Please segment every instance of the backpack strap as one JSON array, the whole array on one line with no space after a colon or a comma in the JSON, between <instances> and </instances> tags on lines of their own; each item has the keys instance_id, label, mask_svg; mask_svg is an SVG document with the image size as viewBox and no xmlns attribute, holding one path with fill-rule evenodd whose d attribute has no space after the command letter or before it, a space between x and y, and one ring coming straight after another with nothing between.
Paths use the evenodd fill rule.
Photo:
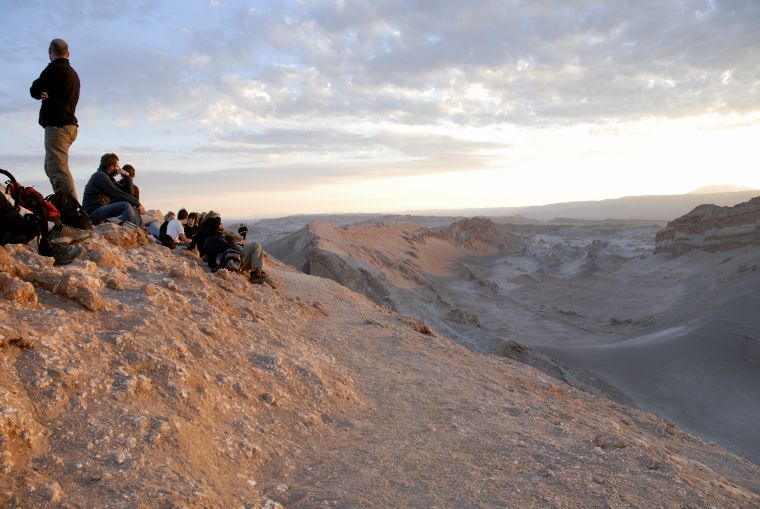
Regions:
<instances>
[{"instance_id":1,"label":"backpack strap","mask_svg":"<svg viewBox=\"0 0 760 509\"><path fill-rule=\"evenodd\" d=\"M20 191L19 186L14 176L9 172L5 170L0 168L0 173L6 175L10 180L6 186L6 191L10 192L14 202L13 206L16 211L20 211L19 196Z\"/></svg>"}]
</instances>

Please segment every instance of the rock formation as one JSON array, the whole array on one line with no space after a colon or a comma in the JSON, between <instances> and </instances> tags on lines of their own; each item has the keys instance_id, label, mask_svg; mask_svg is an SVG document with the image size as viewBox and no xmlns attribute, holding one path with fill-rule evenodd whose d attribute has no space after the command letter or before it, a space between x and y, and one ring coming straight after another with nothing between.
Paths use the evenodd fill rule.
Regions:
<instances>
[{"instance_id":1,"label":"rock formation","mask_svg":"<svg viewBox=\"0 0 760 509\"><path fill-rule=\"evenodd\" d=\"M524 244L519 237L498 226L490 219L482 217L461 219L439 233L443 238L448 238L456 245L463 246L481 251L490 251L494 253L507 252L518 252L524 248Z\"/></svg>"},{"instance_id":2,"label":"rock formation","mask_svg":"<svg viewBox=\"0 0 760 509\"><path fill-rule=\"evenodd\" d=\"M729 208L712 205L700 205L687 214L667 224L666 228L656 235L656 253L664 252L679 256L693 249L708 251L725 251L753 244L760 244L760 196Z\"/></svg>"}]
</instances>

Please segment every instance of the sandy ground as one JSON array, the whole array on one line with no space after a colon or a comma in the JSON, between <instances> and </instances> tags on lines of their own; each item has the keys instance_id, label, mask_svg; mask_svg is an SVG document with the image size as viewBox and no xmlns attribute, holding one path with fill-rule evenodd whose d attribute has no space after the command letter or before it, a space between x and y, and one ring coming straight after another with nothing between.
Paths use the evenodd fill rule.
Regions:
<instances>
[{"instance_id":1,"label":"sandy ground","mask_svg":"<svg viewBox=\"0 0 760 509\"><path fill-rule=\"evenodd\" d=\"M587 403L605 400L551 381L539 372L503 358L473 352L441 338L394 330L398 319L394 314L358 316L341 301L326 303L326 316L307 324L303 334L314 338L354 373L357 391L365 399L359 408L332 416L329 432L298 445L295 458L271 463L266 472L280 483L279 500L288 507L568 507L709 506L707 499L693 499L679 487L674 500L662 495L670 483L681 484L666 471L678 472L687 464L726 474L747 463L736 459L727 461L698 453L685 442L673 449L663 448L670 468L651 455L659 448L648 434L653 430L665 437L675 427L634 409L608 402L586 414ZM285 292L316 299L330 291L330 283L304 286L298 278L288 276ZM750 471L739 489L758 490L757 480ZM645 469L655 473L642 486L634 478ZM607 430L600 434L591 430L599 425ZM750 497L745 503L756 504L760 501Z\"/></svg>"},{"instance_id":2,"label":"sandy ground","mask_svg":"<svg viewBox=\"0 0 760 509\"><path fill-rule=\"evenodd\" d=\"M2 507L167 507L242 507L247 508L312 507L751 507L760 505L760 469L716 444L709 444L652 415L575 389L515 360L472 351L441 335L433 336L418 318L391 312L328 279L309 276L273 261L267 267L279 283L278 289L250 284L238 274L204 271L193 253L171 252L158 245L139 246L127 229L103 224L85 244L88 254L67 267L56 267L24 245L0 249L0 501Z\"/></svg>"},{"instance_id":3,"label":"sandy ground","mask_svg":"<svg viewBox=\"0 0 760 509\"><path fill-rule=\"evenodd\" d=\"M631 221L569 221L541 224L503 224L504 230L520 236L524 244L520 252L500 253L455 243L414 225L358 225L335 228L319 223L287 240L289 252L298 252L301 267L307 258L297 245L316 245L375 278L392 298L377 299L378 291L366 292L367 284L355 284L356 276L327 275L407 314L424 317L434 329L477 351L501 355L514 341L558 361L561 365L529 356L523 359L563 378L580 382L576 386L600 390L622 402L652 411L709 440L714 440L760 463L760 437L755 428L760 419L760 320L757 289L760 285L760 256L754 246L725 253L693 252L678 258L654 254L654 236L663 224ZM308 232L318 239L310 244L303 239ZM473 230L474 238L485 233Z\"/></svg>"}]
</instances>

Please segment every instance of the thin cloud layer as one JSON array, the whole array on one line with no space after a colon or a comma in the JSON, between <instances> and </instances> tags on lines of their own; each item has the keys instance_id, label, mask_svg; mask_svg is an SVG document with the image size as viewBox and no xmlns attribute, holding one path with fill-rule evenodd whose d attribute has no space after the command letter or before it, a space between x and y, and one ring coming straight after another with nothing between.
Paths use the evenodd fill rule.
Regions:
<instances>
[{"instance_id":1,"label":"thin cloud layer","mask_svg":"<svg viewBox=\"0 0 760 509\"><path fill-rule=\"evenodd\" d=\"M0 143L0 153L13 154L23 174L38 175L40 169L23 161L39 151L41 133L33 128L38 104L28 97L28 87L45 64L48 40L61 36L71 43L72 63L81 76L80 137L72 150L86 152L88 160L114 150L154 171L200 173L217 172L219 182L228 182L232 172L254 171L263 185L279 185L278 168L293 176L301 168L298 183L317 186L323 178L378 178L378 168L423 175L435 171L472 171L510 163L511 138L493 133L560 129L586 125L614 131L618 125L651 119L680 120L707 115L750 117L760 109L760 3L754 1L685 0L680 2L496 1L372 1L252 2L219 0L202 4L149 1L134 3L79 0L53 11L42 1L6 1L0 39L9 51L1 57L5 72L0 79L0 115L12 134ZM78 178L85 178L93 168L74 168Z\"/></svg>"}]
</instances>

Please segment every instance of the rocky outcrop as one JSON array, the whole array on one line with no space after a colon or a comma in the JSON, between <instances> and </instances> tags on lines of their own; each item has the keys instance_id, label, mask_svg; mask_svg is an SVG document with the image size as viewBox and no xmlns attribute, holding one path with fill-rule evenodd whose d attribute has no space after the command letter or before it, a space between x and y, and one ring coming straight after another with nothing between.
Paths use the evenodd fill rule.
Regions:
<instances>
[{"instance_id":1,"label":"rocky outcrop","mask_svg":"<svg viewBox=\"0 0 760 509\"><path fill-rule=\"evenodd\" d=\"M92 237L83 241L87 254L70 265L55 267L52 258L40 257L32 245L0 245L0 507L265 507L270 486L263 481L262 465L270 459L287 454L308 435L327 425L325 416L354 403L353 383L326 350L299 332L304 322L325 314L317 301L288 299L266 285L252 285L243 276L223 270L210 274L193 251L179 250L172 252L156 243L140 247L130 230L106 223L95 227ZM266 268L276 277L277 267L271 262Z\"/></svg>"},{"instance_id":2,"label":"rocky outcrop","mask_svg":"<svg viewBox=\"0 0 760 509\"><path fill-rule=\"evenodd\" d=\"M365 266L361 261L346 258L328 250L312 247L309 251L308 256L307 273L311 275L328 278L356 292L364 295L381 305L392 310L397 310L397 300L393 296L390 290L390 284L382 272L369 266Z\"/></svg>"},{"instance_id":3,"label":"rocky outcrop","mask_svg":"<svg viewBox=\"0 0 760 509\"><path fill-rule=\"evenodd\" d=\"M454 223L444 230L442 236L450 240L456 245L485 251L504 252L518 252L524 249L524 242L517 236L506 231L487 218L479 217L462 219Z\"/></svg>"},{"instance_id":4,"label":"rocky outcrop","mask_svg":"<svg viewBox=\"0 0 760 509\"><path fill-rule=\"evenodd\" d=\"M700 205L689 213L667 224L666 228L656 234L656 253L664 252L679 256L693 249L708 251L725 251L753 244L760 245L760 196L729 208L713 205Z\"/></svg>"}]
</instances>

